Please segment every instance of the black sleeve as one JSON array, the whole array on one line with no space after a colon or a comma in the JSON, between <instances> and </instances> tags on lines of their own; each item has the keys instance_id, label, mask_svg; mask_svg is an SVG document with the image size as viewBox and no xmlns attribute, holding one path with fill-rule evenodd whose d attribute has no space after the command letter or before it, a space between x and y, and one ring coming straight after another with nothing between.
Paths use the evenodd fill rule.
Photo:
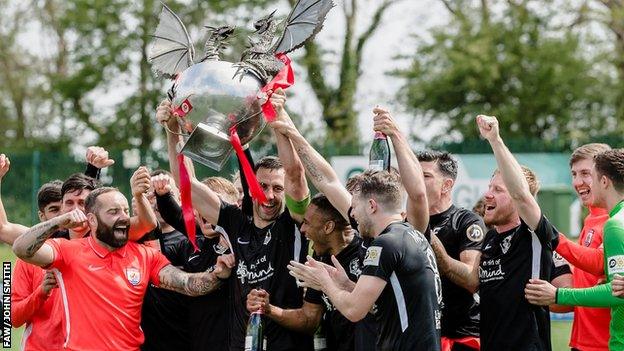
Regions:
<instances>
[{"instance_id":1,"label":"black sleeve","mask_svg":"<svg viewBox=\"0 0 624 351\"><path fill-rule=\"evenodd\" d=\"M384 279L385 281L389 281L390 277L397 267L401 259L401 255L402 255L400 247L396 245L393 238L389 235L376 238L368 248L363 262L362 275L375 276Z\"/></svg>"},{"instance_id":2,"label":"black sleeve","mask_svg":"<svg viewBox=\"0 0 624 351\"><path fill-rule=\"evenodd\" d=\"M542 214L539 222L534 232L536 234L542 245L554 251L558 244L559 236L558 230L552 225L546 217Z\"/></svg>"},{"instance_id":3,"label":"black sleeve","mask_svg":"<svg viewBox=\"0 0 624 351\"><path fill-rule=\"evenodd\" d=\"M157 194L156 198L158 210L161 216L166 223L172 226L172 227L186 236L188 236L185 225L182 209L178 203L176 202L171 193L168 193L162 196ZM196 233L201 233L201 229L196 222Z\"/></svg>"},{"instance_id":4,"label":"black sleeve","mask_svg":"<svg viewBox=\"0 0 624 351\"><path fill-rule=\"evenodd\" d=\"M228 204L222 201L217 225L221 227L225 231L232 242L238 238L245 219L245 215L243 214L242 210L235 205Z\"/></svg>"},{"instance_id":5,"label":"black sleeve","mask_svg":"<svg viewBox=\"0 0 624 351\"><path fill-rule=\"evenodd\" d=\"M242 165L239 159L238 161L240 178L241 184L243 190L243 194L242 209L243 213L248 216L253 216L253 204L248 185L247 180L244 174ZM249 147L244 152L252 168L254 168L254 163Z\"/></svg>"},{"instance_id":6,"label":"black sleeve","mask_svg":"<svg viewBox=\"0 0 624 351\"><path fill-rule=\"evenodd\" d=\"M184 249L188 242L188 239L184 240L180 240L173 244L165 245L165 240L163 234L157 239L160 244L160 250L167 258L172 265L179 267L183 265L187 261L181 256L185 251Z\"/></svg>"},{"instance_id":7,"label":"black sleeve","mask_svg":"<svg viewBox=\"0 0 624 351\"><path fill-rule=\"evenodd\" d=\"M553 266L551 276L551 281L560 276L567 274L572 274L571 269L569 263L562 256L555 252L553 252Z\"/></svg>"},{"instance_id":8,"label":"black sleeve","mask_svg":"<svg viewBox=\"0 0 624 351\"><path fill-rule=\"evenodd\" d=\"M155 240L159 240L161 238L162 234L162 233L159 222L158 224L157 222L157 226L151 231L143 235L138 241L136 242L141 244L147 241ZM162 247L161 250L162 252Z\"/></svg>"},{"instance_id":9,"label":"black sleeve","mask_svg":"<svg viewBox=\"0 0 624 351\"><path fill-rule=\"evenodd\" d=\"M459 221L457 226L459 233L459 251L460 253L465 250L481 250L483 240L487 231L484 223L481 217L471 211L465 210L458 219Z\"/></svg>"},{"instance_id":10,"label":"black sleeve","mask_svg":"<svg viewBox=\"0 0 624 351\"><path fill-rule=\"evenodd\" d=\"M315 304L323 304L322 293L319 291L314 289L308 288L307 288L304 296L304 300L307 302Z\"/></svg>"},{"instance_id":11,"label":"black sleeve","mask_svg":"<svg viewBox=\"0 0 624 351\"><path fill-rule=\"evenodd\" d=\"M100 177L101 169L96 167L93 165L89 163L87 163L87 166L85 171L84 174L90 177L95 179L99 179Z\"/></svg>"}]
</instances>

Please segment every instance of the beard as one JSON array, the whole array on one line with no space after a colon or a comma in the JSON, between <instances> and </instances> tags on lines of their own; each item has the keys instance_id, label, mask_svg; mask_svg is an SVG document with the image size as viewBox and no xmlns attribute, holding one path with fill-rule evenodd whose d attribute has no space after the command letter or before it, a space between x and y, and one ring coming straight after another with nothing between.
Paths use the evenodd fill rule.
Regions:
<instances>
[{"instance_id":1,"label":"beard","mask_svg":"<svg viewBox=\"0 0 624 351\"><path fill-rule=\"evenodd\" d=\"M374 235L373 230L373 224L369 217L363 217L365 218L357 222L358 226L358 230L361 236L365 238L373 238Z\"/></svg>"},{"instance_id":2,"label":"beard","mask_svg":"<svg viewBox=\"0 0 624 351\"><path fill-rule=\"evenodd\" d=\"M114 248L118 248L122 247L126 244L128 240L129 220L125 220L119 219L111 226L106 225L105 223L98 218L98 226L96 230L96 237L101 241Z\"/></svg>"},{"instance_id":3,"label":"beard","mask_svg":"<svg viewBox=\"0 0 624 351\"><path fill-rule=\"evenodd\" d=\"M272 221L278 218L280 214L284 211L284 202L274 199L268 202L272 207L268 208L256 201L253 202L254 211L258 216L261 219L268 222Z\"/></svg>"},{"instance_id":4,"label":"beard","mask_svg":"<svg viewBox=\"0 0 624 351\"><path fill-rule=\"evenodd\" d=\"M483 218L486 226L490 227L503 225L507 224L512 221L513 209L497 208L494 213L490 213L486 214Z\"/></svg>"}]
</instances>

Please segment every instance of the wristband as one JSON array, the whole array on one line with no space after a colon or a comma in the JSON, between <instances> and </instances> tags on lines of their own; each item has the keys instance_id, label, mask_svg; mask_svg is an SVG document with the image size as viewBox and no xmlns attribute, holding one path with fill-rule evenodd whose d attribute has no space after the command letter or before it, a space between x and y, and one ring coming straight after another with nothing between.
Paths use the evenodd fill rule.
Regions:
<instances>
[{"instance_id":1,"label":"wristband","mask_svg":"<svg viewBox=\"0 0 624 351\"><path fill-rule=\"evenodd\" d=\"M298 201L293 199L287 193L286 198L286 206L289 210L291 212L298 215L304 215L307 208L310 203L310 194L309 194L303 199Z\"/></svg>"}]
</instances>

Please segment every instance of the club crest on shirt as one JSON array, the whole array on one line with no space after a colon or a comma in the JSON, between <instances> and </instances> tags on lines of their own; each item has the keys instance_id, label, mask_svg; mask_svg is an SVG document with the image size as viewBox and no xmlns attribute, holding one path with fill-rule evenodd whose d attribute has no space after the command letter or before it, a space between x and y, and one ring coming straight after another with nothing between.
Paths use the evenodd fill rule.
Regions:
<instances>
[{"instance_id":1,"label":"club crest on shirt","mask_svg":"<svg viewBox=\"0 0 624 351\"><path fill-rule=\"evenodd\" d=\"M228 249L228 247L227 246L223 246L220 244L216 244L212 246L214 247L213 248L214 252L220 255L224 254Z\"/></svg>"},{"instance_id":2,"label":"club crest on shirt","mask_svg":"<svg viewBox=\"0 0 624 351\"><path fill-rule=\"evenodd\" d=\"M477 224L472 224L466 231L466 235L469 240L475 242L480 242L482 241L484 237L484 233L482 228Z\"/></svg>"},{"instance_id":3,"label":"club crest on shirt","mask_svg":"<svg viewBox=\"0 0 624 351\"><path fill-rule=\"evenodd\" d=\"M361 274L361 269L357 258L354 258L349 264L349 270L351 274L357 277L359 277Z\"/></svg>"},{"instance_id":4,"label":"club crest on shirt","mask_svg":"<svg viewBox=\"0 0 624 351\"><path fill-rule=\"evenodd\" d=\"M363 262L364 267L365 266L369 265L372 266L378 266L382 250L382 247L376 246L372 246L367 249L365 258Z\"/></svg>"},{"instance_id":5,"label":"club crest on shirt","mask_svg":"<svg viewBox=\"0 0 624 351\"><path fill-rule=\"evenodd\" d=\"M506 254L511 246L511 242L513 237L513 234L509 236L505 238L504 238L500 245L503 254Z\"/></svg>"},{"instance_id":6,"label":"club crest on shirt","mask_svg":"<svg viewBox=\"0 0 624 351\"><path fill-rule=\"evenodd\" d=\"M567 260L560 255L556 252L553 252L553 263L555 267L560 267L568 264Z\"/></svg>"},{"instance_id":7,"label":"club crest on shirt","mask_svg":"<svg viewBox=\"0 0 624 351\"><path fill-rule=\"evenodd\" d=\"M612 256L608 258L607 263L608 261L608 273L609 275L617 273L624 273L624 255L615 255L617 256Z\"/></svg>"},{"instance_id":8,"label":"club crest on shirt","mask_svg":"<svg viewBox=\"0 0 624 351\"><path fill-rule=\"evenodd\" d=\"M594 229L590 229L588 232L586 237L583 243L585 245L583 246L589 247L591 244L593 237L594 233L595 233Z\"/></svg>"},{"instance_id":9,"label":"club crest on shirt","mask_svg":"<svg viewBox=\"0 0 624 351\"><path fill-rule=\"evenodd\" d=\"M136 268L131 267L127 267L125 272L128 282L134 286L138 285L141 279L141 275L139 270Z\"/></svg>"},{"instance_id":10,"label":"club crest on shirt","mask_svg":"<svg viewBox=\"0 0 624 351\"><path fill-rule=\"evenodd\" d=\"M431 230L431 234L433 235L437 235L439 231L440 231L442 227L436 227L432 229Z\"/></svg>"}]
</instances>

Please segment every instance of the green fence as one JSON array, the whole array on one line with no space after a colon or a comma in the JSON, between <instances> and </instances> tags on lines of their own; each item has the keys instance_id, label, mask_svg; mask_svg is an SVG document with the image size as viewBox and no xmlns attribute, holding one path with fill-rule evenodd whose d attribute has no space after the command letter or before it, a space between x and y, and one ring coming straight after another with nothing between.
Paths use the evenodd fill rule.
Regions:
<instances>
[{"instance_id":1,"label":"green fence","mask_svg":"<svg viewBox=\"0 0 624 351\"><path fill-rule=\"evenodd\" d=\"M84 158L76 158L67 153L38 151L28 152L4 152L10 157L11 167L9 172L2 181L1 192L2 199L10 221L27 225L32 225L38 221L36 194L40 186L46 182L56 179L64 180L73 173L84 172L86 165ZM123 151L111 151L108 155L116 161L114 165L103 171L102 180L103 184L117 187L128 196L130 195L130 187L129 180L136 167L128 168L124 167ZM166 154L152 153L140 155L140 164L146 165L152 170L160 168L168 169L168 163L165 158ZM196 163L196 173L199 178L217 175L214 171ZM220 175L228 177L238 168L234 157L226 165Z\"/></svg>"}]
</instances>

